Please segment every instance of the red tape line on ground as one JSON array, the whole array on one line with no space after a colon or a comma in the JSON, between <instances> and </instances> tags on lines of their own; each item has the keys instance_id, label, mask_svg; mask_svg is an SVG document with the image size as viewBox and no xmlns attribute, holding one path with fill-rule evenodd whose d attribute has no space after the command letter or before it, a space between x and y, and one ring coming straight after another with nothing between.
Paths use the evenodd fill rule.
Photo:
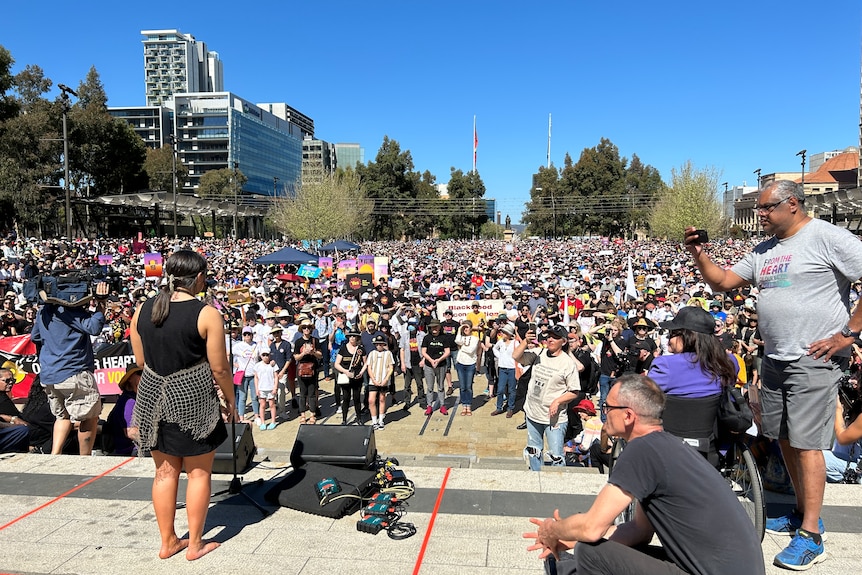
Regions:
<instances>
[{"instance_id":1,"label":"red tape line on ground","mask_svg":"<svg viewBox=\"0 0 862 575\"><path fill-rule=\"evenodd\" d=\"M0 531L1 531L23 519L32 515L50 505L64 498L74 492L107 475L126 464L138 458L136 457L130 457L130 458L107 470L99 475L94 477L47 502L29 511L23 515L1 526L0 527Z\"/></svg>"},{"instance_id":2,"label":"red tape line on ground","mask_svg":"<svg viewBox=\"0 0 862 575\"><path fill-rule=\"evenodd\" d=\"M423 542L413 571L413 575L418 575L431 534L435 520L440 506L451 469L452 468L447 468L441 485Z\"/></svg>"}]
</instances>

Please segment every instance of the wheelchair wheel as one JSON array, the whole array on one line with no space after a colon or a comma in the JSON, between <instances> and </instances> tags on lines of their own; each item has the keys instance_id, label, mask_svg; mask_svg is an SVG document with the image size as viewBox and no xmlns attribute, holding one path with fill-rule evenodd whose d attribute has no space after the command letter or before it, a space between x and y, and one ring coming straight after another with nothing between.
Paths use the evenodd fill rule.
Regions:
<instances>
[{"instance_id":1,"label":"wheelchair wheel","mask_svg":"<svg viewBox=\"0 0 862 575\"><path fill-rule=\"evenodd\" d=\"M611 453L610 462L608 468L608 473L610 474L626 443L622 438L612 438L613 443ZM617 525L631 521L634 517L636 501L633 501L623 512L618 515L614 521L614 524Z\"/></svg>"},{"instance_id":2,"label":"wheelchair wheel","mask_svg":"<svg viewBox=\"0 0 862 575\"><path fill-rule=\"evenodd\" d=\"M761 476L753 456L747 446L739 441L735 441L728 454L727 463L724 468L723 474L754 525L757 536L762 542L765 532L766 510Z\"/></svg>"}]
</instances>

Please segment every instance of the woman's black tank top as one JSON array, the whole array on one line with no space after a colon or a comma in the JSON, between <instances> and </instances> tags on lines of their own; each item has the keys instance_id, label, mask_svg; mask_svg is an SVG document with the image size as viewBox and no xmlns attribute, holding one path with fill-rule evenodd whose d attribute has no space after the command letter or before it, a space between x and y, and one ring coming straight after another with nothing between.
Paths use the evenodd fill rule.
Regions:
<instances>
[{"instance_id":1,"label":"woman's black tank top","mask_svg":"<svg viewBox=\"0 0 862 575\"><path fill-rule=\"evenodd\" d=\"M142 304L138 320L137 328L143 344L145 363L154 371L163 377L198 364L201 359L206 357L206 342L198 333L198 317L205 304L196 299L171 303L169 315L161 326L157 327L150 320L155 297Z\"/></svg>"}]
</instances>

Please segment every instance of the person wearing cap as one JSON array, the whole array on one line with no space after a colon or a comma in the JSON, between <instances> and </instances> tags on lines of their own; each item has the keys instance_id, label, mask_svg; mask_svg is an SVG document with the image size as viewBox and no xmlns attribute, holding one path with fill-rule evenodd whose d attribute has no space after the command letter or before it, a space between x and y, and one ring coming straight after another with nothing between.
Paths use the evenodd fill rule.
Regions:
<instances>
[{"instance_id":1,"label":"person wearing cap","mask_svg":"<svg viewBox=\"0 0 862 575\"><path fill-rule=\"evenodd\" d=\"M254 366L255 387L257 392L260 406L258 416L261 421L258 428L262 431L267 430L274 430L276 426L277 375L279 371L279 367L272 358L271 353L269 348L262 348L260 354L260 359ZM270 423L266 424L266 408L268 404L270 415Z\"/></svg>"},{"instance_id":2,"label":"person wearing cap","mask_svg":"<svg viewBox=\"0 0 862 575\"><path fill-rule=\"evenodd\" d=\"M597 415L594 403L588 399L584 398L579 401L571 401L568 408L569 423L566 434L564 450L566 454L567 464L590 467L590 449L594 438L600 427L592 426L588 431L584 424Z\"/></svg>"},{"instance_id":3,"label":"person wearing cap","mask_svg":"<svg viewBox=\"0 0 862 575\"><path fill-rule=\"evenodd\" d=\"M649 336L649 332L657 326L654 322L644 317L638 317L636 321L630 325L633 332L626 343L626 361L624 367L624 373L637 373L644 374L648 371L658 349L658 345L653 338Z\"/></svg>"},{"instance_id":4,"label":"person wearing cap","mask_svg":"<svg viewBox=\"0 0 862 575\"><path fill-rule=\"evenodd\" d=\"M368 354L375 346L373 340L379 335L385 335L382 331L378 329L377 319L369 317L364 324L364 329L361 330L361 338L363 347ZM363 412L369 411L369 403L368 399L369 389L369 375L366 369L363 390Z\"/></svg>"},{"instance_id":5,"label":"person wearing cap","mask_svg":"<svg viewBox=\"0 0 862 575\"><path fill-rule=\"evenodd\" d=\"M687 417L683 425L666 418L665 430L686 439L701 440L698 449L715 465L718 461L714 435L710 433L705 437L698 435L699 430L713 430L717 416L719 396L723 389L736 384L738 368L714 335L714 320L711 314L696 306L687 306L681 310L673 320L661 324L662 328L669 330L668 348L671 353L654 359L648 375L667 395L688 398L715 398L705 410L701 420L693 421L697 417Z\"/></svg>"},{"instance_id":6,"label":"person wearing cap","mask_svg":"<svg viewBox=\"0 0 862 575\"><path fill-rule=\"evenodd\" d=\"M16 381L13 372L7 368L0 368L0 453L21 453L29 451L29 445L38 445L30 440L35 426L31 427L31 422L25 419L9 395ZM31 393L35 387L41 390L41 386L31 385ZM51 427L53 427L53 417L51 417ZM47 441L50 445L50 436Z\"/></svg>"},{"instance_id":7,"label":"person wearing cap","mask_svg":"<svg viewBox=\"0 0 862 575\"><path fill-rule=\"evenodd\" d=\"M110 449L105 449L109 454L118 455L137 455L137 447L135 442L138 438L138 427L132 421L139 383L141 378L142 368L133 363L126 366L126 371L118 385L121 393L107 418L106 423L102 430L102 436L110 439Z\"/></svg>"},{"instance_id":8,"label":"person wearing cap","mask_svg":"<svg viewBox=\"0 0 862 575\"><path fill-rule=\"evenodd\" d=\"M332 330L333 322L324 305L320 303L314 303L312 306L312 317L315 326L314 335L320 342L323 353L323 357L321 363L325 381L331 381L330 370L330 361L329 338Z\"/></svg>"},{"instance_id":9,"label":"person wearing cap","mask_svg":"<svg viewBox=\"0 0 862 575\"><path fill-rule=\"evenodd\" d=\"M262 423L258 419L259 403L254 385L254 366L259 358L260 346L253 341L254 329L250 326L244 326L241 331L241 341L237 342L232 345L233 360L232 365L233 378L235 389L237 412L240 419L244 419L247 407L247 400L251 397L252 407L252 414L249 418L258 426Z\"/></svg>"},{"instance_id":10,"label":"person wearing cap","mask_svg":"<svg viewBox=\"0 0 862 575\"><path fill-rule=\"evenodd\" d=\"M54 303L45 303L39 310L30 338L39 347L40 379L50 399L52 411L56 417L51 454L58 455L75 422L78 422L78 442L81 455L91 455L96 437L98 420L102 405L94 374L95 358L91 337L100 334L105 324L104 306L110 288L106 282L99 282L96 287L96 308L92 313L80 306L88 304L90 298L84 298L73 305L62 305L59 301L51 299Z\"/></svg>"},{"instance_id":11,"label":"person wearing cap","mask_svg":"<svg viewBox=\"0 0 862 575\"><path fill-rule=\"evenodd\" d=\"M455 338L460 327L460 323L453 319L453 312L450 308L443 311L444 319L441 321L442 335L448 338L450 346L450 355L446 358L445 367L446 395L450 396L454 394L454 389L451 371L454 356L457 354L458 348L455 342Z\"/></svg>"},{"instance_id":12,"label":"person wearing cap","mask_svg":"<svg viewBox=\"0 0 862 575\"><path fill-rule=\"evenodd\" d=\"M442 333L442 326L440 321L435 319L428 324L428 332L422 341L420 349L424 363L424 371L427 406L425 412L426 417L432 415L433 411L439 409L441 414L448 415L448 410L445 404L445 377L446 363L451 353L451 346L449 338Z\"/></svg>"},{"instance_id":13,"label":"person wearing cap","mask_svg":"<svg viewBox=\"0 0 862 575\"><path fill-rule=\"evenodd\" d=\"M491 349L497 365L497 399L496 408L490 415L495 416L505 412L507 418L512 418L514 411L517 381L515 373L515 362L513 355L516 346L515 337L515 328L513 324L507 323L497 333L497 340Z\"/></svg>"},{"instance_id":14,"label":"person wearing cap","mask_svg":"<svg viewBox=\"0 0 862 575\"><path fill-rule=\"evenodd\" d=\"M543 464L543 451L546 443L552 466L565 466L563 447L567 424L566 405L577 397L580 387L578 371L574 358L564 350L567 340L567 332L564 326L558 325L549 330L545 348L535 347L528 349L528 345L536 339L536 334L530 329L513 351L513 359L525 367L530 366L530 378L524 407L528 437L524 454L532 471L540 471Z\"/></svg>"},{"instance_id":15,"label":"person wearing cap","mask_svg":"<svg viewBox=\"0 0 862 575\"><path fill-rule=\"evenodd\" d=\"M404 375L404 411L408 411L412 404L412 382L416 382L416 395L422 409L426 409L426 401L424 379L424 371L422 365L423 359L421 353L422 342L426 334L418 330L418 321L415 317L408 320L406 328L403 332L399 346L400 361Z\"/></svg>"},{"instance_id":16,"label":"person wearing cap","mask_svg":"<svg viewBox=\"0 0 862 575\"><path fill-rule=\"evenodd\" d=\"M487 316L484 312L480 311L480 304L478 301L474 301L471 305L471 311L466 314L466 320L469 321L474 329L482 329L487 322Z\"/></svg>"},{"instance_id":17,"label":"person wearing cap","mask_svg":"<svg viewBox=\"0 0 862 575\"><path fill-rule=\"evenodd\" d=\"M386 394L390 384L390 379L394 372L394 357L388 347L388 341L385 335L380 334L375 336L372 341L374 348L368 353L366 361L366 370L369 380L369 394L368 403L371 415L372 426L379 431L385 429Z\"/></svg>"},{"instance_id":18,"label":"person wearing cap","mask_svg":"<svg viewBox=\"0 0 862 575\"><path fill-rule=\"evenodd\" d=\"M270 339L269 348L270 356L277 369L275 376L276 388L276 404L278 413L283 414L287 411L286 407L287 403L287 390L286 386L288 365L292 358L292 348L291 344L283 339L283 328L279 325L274 325L270 332Z\"/></svg>"},{"instance_id":19,"label":"person wearing cap","mask_svg":"<svg viewBox=\"0 0 862 575\"><path fill-rule=\"evenodd\" d=\"M301 334L294 344L294 359L296 363L296 372L300 393L299 405L300 417L300 423L315 424L318 407L317 399L319 370L323 352L319 341L313 336L314 324L310 317L301 321L299 325ZM306 418L305 413L306 407L310 412L310 416Z\"/></svg>"},{"instance_id":20,"label":"person wearing cap","mask_svg":"<svg viewBox=\"0 0 862 575\"><path fill-rule=\"evenodd\" d=\"M364 374L367 368L365 359L366 353L361 343L361 336L359 332L351 329L345 332L346 339L339 348L337 357L332 364L337 373L336 380L336 388L341 388L339 412L342 416L342 425L346 425L350 404L352 396L355 410L355 424L362 425L361 394Z\"/></svg>"},{"instance_id":21,"label":"person wearing cap","mask_svg":"<svg viewBox=\"0 0 862 575\"><path fill-rule=\"evenodd\" d=\"M340 348L347 340L348 328L346 322L346 313L336 307L332 313L332 322L327 340L329 352L329 363L337 381L340 372L334 367L339 355ZM337 409L335 413L342 413L342 385L334 384L334 401Z\"/></svg>"}]
</instances>

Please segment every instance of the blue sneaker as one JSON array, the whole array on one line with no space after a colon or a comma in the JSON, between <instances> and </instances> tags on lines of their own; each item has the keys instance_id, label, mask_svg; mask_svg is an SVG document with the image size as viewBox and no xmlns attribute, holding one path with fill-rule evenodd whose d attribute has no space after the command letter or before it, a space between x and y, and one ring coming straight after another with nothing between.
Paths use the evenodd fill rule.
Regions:
<instances>
[{"instance_id":1,"label":"blue sneaker","mask_svg":"<svg viewBox=\"0 0 862 575\"><path fill-rule=\"evenodd\" d=\"M789 514L775 518L767 519L765 529L767 533L778 535L794 536L797 530L801 528L802 524L802 517L794 510ZM821 536L825 536L825 528L821 518L818 521L818 527Z\"/></svg>"},{"instance_id":2,"label":"blue sneaker","mask_svg":"<svg viewBox=\"0 0 862 575\"><path fill-rule=\"evenodd\" d=\"M793 570L807 570L815 564L822 562L826 559L825 551L823 543L817 544L808 533L800 529L796 533L791 540L790 544L774 558L774 565Z\"/></svg>"}]
</instances>

